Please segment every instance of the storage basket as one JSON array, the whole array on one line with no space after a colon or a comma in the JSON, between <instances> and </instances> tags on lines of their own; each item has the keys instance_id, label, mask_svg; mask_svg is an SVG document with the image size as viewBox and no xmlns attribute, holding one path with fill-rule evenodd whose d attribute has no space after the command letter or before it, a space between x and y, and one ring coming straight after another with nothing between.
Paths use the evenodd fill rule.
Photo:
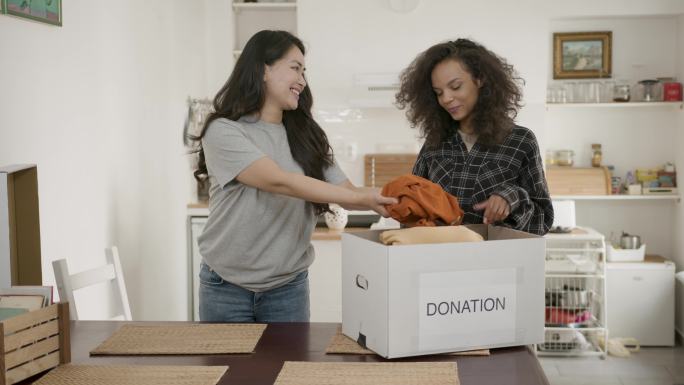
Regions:
<instances>
[{"instance_id":1,"label":"storage basket","mask_svg":"<svg viewBox=\"0 0 684 385\"><path fill-rule=\"evenodd\" d=\"M26 313L0 321L0 385L12 385L37 374L63 364L69 363L71 359L70 344L68 303L59 303L44 308Z\"/></svg>"},{"instance_id":2,"label":"storage basket","mask_svg":"<svg viewBox=\"0 0 684 385\"><path fill-rule=\"evenodd\" d=\"M636 249L619 249L613 248L612 244L607 244L606 248L607 250L607 258L608 262L640 262L644 261L645 257L645 249L646 245L642 244L640 248Z\"/></svg>"}]
</instances>

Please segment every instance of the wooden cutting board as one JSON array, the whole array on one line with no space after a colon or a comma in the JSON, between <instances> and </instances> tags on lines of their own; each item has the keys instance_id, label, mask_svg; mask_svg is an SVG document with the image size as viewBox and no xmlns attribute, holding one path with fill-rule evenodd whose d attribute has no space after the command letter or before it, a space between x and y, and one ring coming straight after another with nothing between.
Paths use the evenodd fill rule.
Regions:
<instances>
[{"instance_id":1,"label":"wooden cutting board","mask_svg":"<svg viewBox=\"0 0 684 385\"><path fill-rule=\"evenodd\" d=\"M380 187L399 176L406 174L411 174L412 170L417 158L417 154L409 153L386 153L384 154L366 154L364 158L364 174L365 178L364 185L368 187Z\"/></svg>"}]
</instances>

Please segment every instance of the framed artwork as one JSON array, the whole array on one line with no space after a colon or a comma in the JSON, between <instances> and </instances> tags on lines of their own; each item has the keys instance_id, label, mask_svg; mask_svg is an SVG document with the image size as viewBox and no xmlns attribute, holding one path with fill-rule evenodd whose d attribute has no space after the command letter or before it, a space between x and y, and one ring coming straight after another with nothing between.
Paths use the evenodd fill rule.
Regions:
<instances>
[{"instance_id":1,"label":"framed artwork","mask_svg":"<svg viewBox=\"0 0 684 385\"><path fill-rule=\"evenodd\" d=\"M553 56L553 69L554 79L604 78L611 77L612 65L611 61L612 51L612 31L594 32L554 33Z\"/></svg>"},{"instance_id":2,"label":"framed artwork","mask_svg":"<svg viewBox=\"0 0 684 385\"><path fill-rule=\"evenodd\" d=\"M62 0L0 0L3 3L4 13L41 22L58 26L62 26L62 11L61 6Z\"/></svg>"}]
</instances>

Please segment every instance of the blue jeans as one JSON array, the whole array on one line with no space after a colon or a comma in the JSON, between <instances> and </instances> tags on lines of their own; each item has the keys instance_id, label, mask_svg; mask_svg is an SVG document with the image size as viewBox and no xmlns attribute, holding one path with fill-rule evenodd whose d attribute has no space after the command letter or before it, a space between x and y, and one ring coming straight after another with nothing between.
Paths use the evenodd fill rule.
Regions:
<instances>
[{"instance_id":1,"label":"blue jeans","mask_svg":"<svg viewBox=\"0 0 684 385\"><path fill-rule=\"evenodd\" d=\"M298 274L293 280L282 286L263 292L253 292L223 280L218 274L202 262L200 271L199 304L200 321L238 323L308 322L310 313L308 270Z\"/></svg>"}]
</instances>

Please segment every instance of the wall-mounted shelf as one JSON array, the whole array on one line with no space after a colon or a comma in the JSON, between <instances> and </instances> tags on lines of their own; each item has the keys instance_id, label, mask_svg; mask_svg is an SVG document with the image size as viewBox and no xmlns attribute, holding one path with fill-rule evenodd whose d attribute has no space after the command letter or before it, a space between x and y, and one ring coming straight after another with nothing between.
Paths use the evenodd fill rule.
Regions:
<instances>
[{"instance_id":1,"label":"wall-mounted shelf","mask_svg":"<svg viewBox=\"0 0 684 385\"><path fill-rule=\"evenodd\" d=\"M677 194L672 194L670 195L555 195L551 196L551 200L672 200L679 201L681 198L681 196Z\"/></svg>"},{"instance_id":2,"label":"wall-mounted shelf","mask_svg":"<svg viewBox=\"0 0 684 385\"><path fill-rule=\"evenodd\" d=\"M234 39L233 54L235 60L239 57L243 48L251 37L258 32L264 30L281 30L288 31L297 36L297 1L273 1L245 2L242 0L234 0L232 4L234 32Z\"/></svg>"},{"instance_id":3,"label":"wall-mounted shelf","mask_svg":"<svg viewBox=\"0 0 684 385\"><path fill-rule=\"evenodd\" d=\"M250 10L254 9L263 10L291 9L296 9L297 4L293 2L269 2L253 3L249 3L235 2L233 4L233 8L237 13L241 10Z\"/></svg>"},{"instance_id":4,"label":"wall-mounted shelf","mask_svg":"<svg viewBox=\"0 0 684 385\"><path fill-rule=\"evenodd\" d=\"M674 108L684 109L684 103L680 101L674 102L633 102L621 103L617 102L609 103L548 103L545 105L547 110L551 108L555 109L558 108L586 108L588 107L595 108L652 108L657 107Z\"/></svg>"}]
</instances>

